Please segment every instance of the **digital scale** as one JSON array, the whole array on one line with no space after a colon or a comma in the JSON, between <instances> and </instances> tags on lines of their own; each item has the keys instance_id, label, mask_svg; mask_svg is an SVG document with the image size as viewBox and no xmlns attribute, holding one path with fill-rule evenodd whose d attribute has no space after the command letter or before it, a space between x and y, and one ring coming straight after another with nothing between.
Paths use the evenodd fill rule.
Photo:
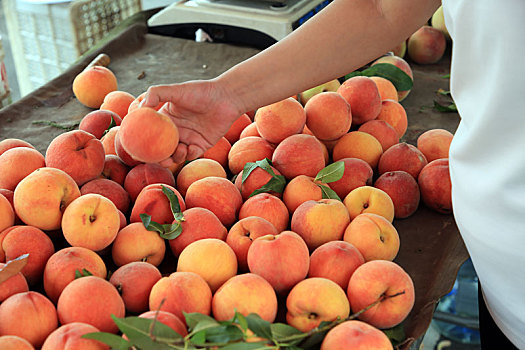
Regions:
<instances>
[{"instance_id":1,"label":"digital scale","mask_svg":"<svg viewBox=\"0 0 525 350\"><path fill-rule=\"evenodd\" d=\"M282 39L328 5L332 0L282 0L278 1L262 0L179 0L152 16L147 22L151 33L191 39L195 39L196 32L200 29L209 35L213 41L241 44L263 49Z\"/></svg>"}]
</instances>

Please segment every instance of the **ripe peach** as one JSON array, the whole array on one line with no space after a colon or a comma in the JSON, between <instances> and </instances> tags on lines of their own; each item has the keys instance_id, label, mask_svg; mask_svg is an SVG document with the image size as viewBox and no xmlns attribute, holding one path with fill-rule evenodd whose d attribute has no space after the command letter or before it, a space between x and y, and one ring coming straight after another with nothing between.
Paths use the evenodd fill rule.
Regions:
<instances>
[{"instance_id":1,"label":"ripe peach","mask_svg":"<svg viewBox=\"0 0 525 350\"><path fill-rule=\"evenodd\" d=\"M309 200L320 200L323 198L321 189L318 185L322 185L331 188L329 184L324 184L319 181L315 181L314 177L303 175L298 175L290 180L286 186L283 195L283 200L290 214L293 214L297 207L298 207L303 203Z\"/></svg>"},{"instance_id":2,"label":"ripe peach","mask_svg":"<svg viewBox=\"0 0 525 350\"><path fill-rule=\"evenodd\" d=\"M120 118L124 118L127 115L129 107L135 99L135 97L129 93L124 91L120 91L116 90L118 91L113 91L107 94L104 99L102 105L100 106L100 110L107 110L116 113Z\"/></svg>"},{"instance_id":3,"label":"ripe peach","mask_svg":"<svg viewBox=\"0 0 525 350\"><path fill-rule=\"evenodd\" d=\"M449 158L449 149L453 138L453 134L447 130L443 129L431 129L424 132L418 136L417 141L417 147L425 156L428 162L430 162L436 159L445 158Z\"/></svg>"},{"instance_id":4,"label":"ripe peach","mask_svg":"<svg viewBox=\"0 0 525 350\"><path fill-rule=\"evenodd\" d=\"M378 168L378 174L381 175L386 172L400 170L405 171L417 179L419 173L424 166L428 163L426 158L420 150L414 146L405 142L401 142L393 146L383 153L379 161Z\"/></svg>"},{"instance_id":5,"label":"ripe peach","mask_svg":"<svg viewBox=\"0 0 525 350\"><path fill-rule=\"evenodd\" d=\"M279 233L273 224L264 218L255 216L252 216L241 219L232 226L229 231L226 238L226 242L233 250L237 257L239 271L248 271L247 254L253 240L268 234L275 235Z\"/></svg>"},{"instance_id":6,"label":"ripe peach","mask_svg":"<svg viewBox=\"0 0 525 350\"><path fill-rule=\"evenodd\" d=\"M100 256L92 250L82 247L66 247L54 253L48 260L45 266L43 277L43 284L46 294L55 304L63 290L69 283L75 279L77 272L81 274L86 270L94 276L106 278L107 272L106 265Z\"/></svg>"},{"instance_id":7,"label":"ripe peach","mask_svg":"<svg viewBox=\"0 0 525 350\"><path fill-rule=\"evenodd\" d=\"M384 152L394 145L399 142L399 137L397 131L389 124L384 120L380 120L376 119L367 122L361 125L358 130L363 132L368 133L375 137L380 143Z\"/></svg>"},{"instance_id":8,"label":"ripe peach","mask_svg":"<svg viewBox=\"0 0 525 350\"><path fill-rule=\"evenodd\" d=\"M178 191L180 192L182 196L186 195L187 188L195 181L208 176L214 176L226 178L227 177L225 169L217 161L210 159L203 158L201 159L197 159L183 166L177 176L176 182Z\"/></svg>"},{"instance_id":9,"label":"ripe peach","mask_svg":"<svg viewBox=\"0 0 525 350\"><path fill-rule=\"evenodd\" d=\"M233 183L226 179L218 177L208 177L199 180L191 184L188 189L185 199L187 208L202 207L210 210L218 217L222 224L228 228L237 220L237 216L242 204L242 197L238 189Z\"/></svg>"},{"instance_id":10,"label":"ripe peach","mask_svg":"<svg viewBox=\"0 0 525 350\"><path fill-rule=\"evenodd\" d=\"M0 195L0 232L1 232L7 228L13 226L15 222L15 214L14 209L12 205L9 201L4 195Z\"/></svg>"},{"instance_id":11,"label":"ripe peach","mask_svg":"<svg viewBox=\"0 0 525 350\"><path fill-rule=\"evenodd\" d=\"M252 216L262 217L271 223L280 233L288 228L289 220L290 219L287 207L279 198L268 193L261 193L251 197L242 204L239 213L239 219L241 219Z\"/></svg>"},{"instance_id":12,"label":"ripe peach","mask_svg":"<svg viewBox=\"0 0 525 350\"><path fill-rule=\"evenodd\" d=\"M392 223L382 216L371 213L363 213L354 218L345 230L343 240L350 243L359 250L366 261L375 260L387 260L392 261L397 255L400 245L399 235Z\"/></svg>"},{"instance_id":13,"label":"ripe peach","mask_svg":"<svg viewBox=\"0 0 525 350\"><path fill-rule=\"evenodd\" d=\"M239 118L235 120L228 131L224 136L229 142L232 145L239 140L241 132L249 125L253 122L247 114L242 114Z\"/></svg>"},{"instance_id":14,"label":"ripe peach","mask_svg":"<svg viewBox=\"0 0 525 350\"><path fill-rule=\"evenodd\" d=\"M351 191L345 198L344 203L350 215L350 219L352 220L360 214L363 213L372 213L380 215L384 217L391 222L393 221L395 211L393 202L389 195L384 191L378 188L370 186L361 186Z\"/></svg>"},{"instance_id":15,"label":"ripe peach","mask_svg":"<svg viewBox=\"0 0 525 350\"><path fill-rule=\"evenodd\" d=\"M132 168L127 174L124 181L124 187L129 194L132 201L135 201L142 189L151 184L163 184L175 187L175 179L173 174L167 169L155 163L147 163L138 165Z\"/></svg>"},{"instance_id":16,"label":"ripe peach","mask_svg":"<svg viewBox=\"0 0 525 350\"><path fill-rule=\"evenodd\" d=\"M420 199L420 192L419 187L415 179L411 175L404 171L391 171L383 174L378 178L374 184L375 187L381 189L389 195L394 205L395 218L399 219L406 218L415 213L419 205Z\"/></svg>"},{"instance_id":17,"label":"ripe peach","mask_svg":"<svg viewBox=\"0 0 525 350\"><path fill-rule=\"evenodd\" d=\"M122 122L119 132L119 139L124 149L130 154L133 159L144 162L152 163L159 162L168 158L174 153L179 141L179 132L177 127L171 119L167 116L158 112L151 108L139 108L126 116Z\"/></svg>"},{"instance_id":18,"label":"ripe peach","mask_svg":"<svg viewBox=\"0 0 525 350\"><path fill-rule=\"evenodd\" d=\"M367 133L360 131L353 131L348 133L339 139L333 150L333 154L332 155L334 162L346 158L358 158L363 160L369 164L372 169L375 169L378 163L379 159L383 152L380 142L373 136Z\"/></svg>"},{"instance_id":19,"label":"ripe peach","mask_svg":"<svg viewBox=\"0 0 525 350\"><path fill-rule=\"evenodd\" d=\"M452 213L451 184L449 169L449 163L448 158L443 158L441 159L437 159L429 163L421 171L418 178L418 182L423 203L430 208L440 213L447 214Z\"/></svg>"},{"instance_id":20,"label":"ripe peach","mask_svg":"<svg viewBox=\"0 0 525 350\"><path fill-rule=\"evenodd\" d=\"M231 145L228 140L223 136L215 145L204 152L201 158L211 159L215 160L221 164L224 169L228 169L228 155L231 149Z\"/></svg>"},{"instance_id":21,"label":"ripe peach","mask_svg":"<svg viewBox=\"0 0 525 350\"><path fill-rule=\"evenodd\" d=\"M117 155L116 147L115 143L115 139L119 129L120 129L120 126L115 126L110 129L109 129L107 133L100 138L100 140L103 146L106 157L108 155Z\"/></svg>"},{"instance_id":22,"label":"ripe peach","mask_svg":"<svg viewBox=\"0 0 525 350\"><path fill-rule=\"evenodd\" d=\"M339 138L348 132L352 123L352 115L349 104L341 95L336 92L322 92L309 99L304 108L306 113L306 125L319 140L334 140Z\"/></svg>"},{"instance_id":23,"label":"ripe peach","mask_svg":"<svg viewBox=\"0 0 525 350\"><path fill-rule=\"evenodd\" d=\"M157 310L152 310L143 313L137 317L151 319L155 319L159 322L168 326L183 337L187 335L188 333L186 326L181 320L181 319L170 312Z\"/></svg>"},{"instance_id":24,"label":"ripe peach","mask_svg":"<svg viewBox=\"0 0 525 350\"><path fill-rule=\"evenodd\" d=\"M358 267L350 279L347 292L351 308L356 313L380 299L379 303L363 313L359 315L359 319L375 327L383 329L393 327L402 322L410 312L413 306L415 298L414 293L414 286L411 277L396 263L384 260L372 260Z\"/></svg>"},{"instance_id":25,"label":"ripe peach","mask_svg":"<svg viewBox=\"0 0 525 350\"><path fill-rule=\"evenodd\" d=\"M187 209L183 198L175 188L171 186L163 184L150 184L143 188L137 197L133 206L130 217L130 222L141 222L140 214L144 213L150 215L152 220L161 224L172 224L174 217L168 197L162 190L162 186L172 191L178 199L178 202L181 212Z\"/></svg>"},{"instance_id":26,"label":"ripe peach","mask_svg":"<svg viewBox=\"0 0 525 350\"><path fill-rule=\"evenodd\" d=\"M252 123L245 127L242 131L239 137L239 139L246 137L253 136L261 137L257 129L256 123L254 122L252 122Z\"/></svg>"},{"instance_id":27,"label":"ripe peach","mask_svg":"<svg viewBox=\"0 0 525 350\"><path fill-rule=\"evenodd\" d=\"M33 145L26 141L20 139L14 138L8 138L0 141L0 155L4 153L6 151L12 148L23 147L28 147L34 149L36 148Z\"/></svg>"},{"instance_id":28,"label":"ripe peach","mask_svg":"<svg viewBox=\"0 0 525 350\"><path fill-rule=\"evenodd\" d=\"M62 325L74 322L81 322L88 323L103 332L117 333L118 329L110 316L120 317L124 317L125 313L125 306L123 301L116 288L108 281L102 278L94 276L87 276L74 280L65 287L60 296L57 305L57 309L59 320Z\"/></svg>"},{"instance_id":29,"label":"ripe peach","mask_svg":"<svg viewBox=\"0 0 525 350\"><path fill-rule=\"evenodd\" d=\"M376 83L371 78L363 76L356 76L347 80L341 85L337 91L350 105L353 125L360 125L367 121L375 119L378 115L381 109L381 98Z\"/></svg>"},{"instance_id":30,"label":"ripe peach","mask_svg":"<svg viewBox=\"0 0 525 350\"><path fill-rule=\"evenodd\" d=\"M241 139L234 144L232 146L228 154L228 167L233 174L237 174L242 171L246 163L262 160L266 158L271 159L274 151L274 146L264 139L260 137L251 136Z\"/></svg>"},{"instance_id":31,"label":"ripe peach","mask_svg":"<svg viewBox=\"0 0 525 350\"><path fill-rule=\"evenodd\" d=\"M74 200L66 209L62 218L62 230L64 237L70 245L84 247L95 251L99 251L109 246L115 239L119 230L120 224L120 218L117 207L107 198L101 195L92 193L94 194L86 194Z\"/></svg>"},{"instance_id":32,"label":"ripe peach","mask_svg":"<svg viewBox=\"0 0 525 350\"><path fill-rule=\"evenodd\" d=\"M415 62L419 64L431 64L436 63L443 57L446 47L446 38L442 31L439 30L430 26L423 26L414 33L408 38L407 50L409 57Z\"/></svg>"},{"instance_id":33,"label":"ripe peach","mask_svg":"<svg viewBox=\"0 0 525 350\"><path fill-rule=\"evenodd\" d=\"M74 130L59 135L53 139L47 148L45 158L46 166L63 170L71 176L79 186L94 178L98 177L102 172L104 165L105 155L102 143L91 134L81 130Z\"/></svg>"},{"instance_id":34,"label":"ripe peach","mask_svg":"<svg viewBox=\"0 0 525 350\"><path fill-rule=\"evenodd\" d=\"M17 336L11 335L7 335L3 336L0 336L0 348L4 350L35 350L35 348L31 345L32 344L23 338Z\"/></svg>"},{"instance_id":35,"label":"ripe peach","mask_svg":"<svg viewBox=\"0 0 525 350\"><path fill-rule=\"evenodd\" d=\"M363 350L394 350L391 341L385 333L365 322L357 320L349 320L337 325L328 332L322 342L320 350L344 350L348 349Z\"/></svg>"},{"instance_id":36,"label":"ripe peach","mask_svg":"<svg viewBox=\"0 0 525 350\"><path fill-rule=\"evenodd\" d=\"M19 272L12 276L0 284L0 304L9 297L14 294L25 292L29 291L27 280L21 272ZM2 270L5 264L0 262L0 270Z\"/></svg>"},{"instance_id":37,"label":"ripe peach","mask_svg":"<svg viewBox=\"0 0 525 350\"><path fill-rule=\"evenodd\" d=\"M413 73L411 68L409 64L402 58L398 56L383 56L372 63L372 65L380 63L385 63L392 64L404 71L412 80L413 78ZM398 101L401 102L407 97L411 90L406 90L404 91L398 91Z\"/></svg>"},{"instance_id":38,"label":"ripe peach","mask_svg":"<svg viewBox=\"0 0 525 350\"><path fill-rule=\"evenodd\" d=\"M165 254L165 242L156 231L148 231L141 222L136 222L130 224L119 231L113 243L111 252L113 260L117 266L122 266L131 262L138 261L142 261L150 263L157 266L163 261Z\"/></svg>"},{"instance_id":39,"label":"ripe peach","mask_svg":"<svg viewBox=\"0 0 525 350\"><path fill-rule=\"evenodd\" d=\"M315 177L319 171L325 167L326 162L323 147L320 141L314 136L302 134L290 136L281 142L276 148L273 154L272 160L273 166L277 169L289 180L299 175L305 175Z\"/></svg>"},{"instance_id":40,"label":"ripe peach","mask_svg":"<svg viewBox=\"0 0 525 350\"><path fill-rule=\"evenodd\" d=\"M6 151L0 155L0 188L14 190L17 184L30 173L39 168L45 167L45 160L43 155L36 150L28 147L16 147Z\"/></svg>"},{"instance_id":41,"label":"ripe peach","mask_svg":"<svg viewBox=\"0 0 525 350\"><path fill-rule=\"evenodd\" d=\"M234 183L241 193L243 200L245 201L249 199L251 194L256 190L264 186L273 176L265 170L259 167L257 167L250 173L243 183L242 179L243 177L243 170L238 174L236 178ZM269 193L281 199L282 194L274 191L270 191ZM276 175L282 175L277 169L272 166L270 167Z\"/></svg>"},{"instance_id":42,"label":"ripe peach","mask_svg":"<svg viewBox=\"0 0 525 350\"><path fill-rule=\"evenodd\" d=\"M142 92L134 101L133 100L129 106L128 110L128 114L133 111L139 108L140 102L142 102L146 94L146 92ZM164 106L165 102L159 102L159 103L156 107L152 108L157 111Z\"/></svg>"},{"instance_id":43,"label":"ripe peach","mask_svg":"<svg viewBox=\"0 0 525 350\"><path fill-rule=\"evenodd\" d=\"M105 158L104 168L102 172L101 177L111 180L118 183L119 185L124 186L125 178L130 169L119 157L115 155L107 154Z\"/></svg>"},{"instance_id":44,"label":"ripe peach","mask_svg":"<svg viewBox=\"0 0 525 350\"><path fill-rule=\"evenodd\" d=\"M403 137L407 129L408 121L406 112L404 108L400 103L393 100L382 100L382 106L381 111L377 117L377 120L384 120L394 128L398 134L399 138Z\"/></svg>"},{"instance_id":45,"label":"ripe peach","mask_svg":"<svg viewBox=\"0 0 525 350\"><path fill-rule=\"evenodd\" d=\"M74 79L72 87L74 94L80 103L88 107L98 109L103 102L106 95L111 92L117 90L118 86L116 77L110 69L102 66L92 66L79 73Z\"/></svg>"},{"instance_id":46,"label":"ripe peach","mask_svg":"<svg viewBox=\"0 0 525 350\"><path fill-rule=\"evenodd\" d=\"M290 97L272 104L259 108L255 115L255 122L257 126L257 129L262 138L273 144L278 144L289 136L301 133L306 121L306 115L303 106L295 99Z\"/></svg>"},{"instance_id":47,"label":"ripe peach","mask_svg":"<svg viewBox=\"0 0 525 350\"><path fill-rule=\"evenodd\" d=\"M99 329L89 324L80 322L73 322L59 327L48 336L43 345L41 350L65 350L69 349L82 350L108 350L111 348L103 343L96 340L82 338L83 335L90 333L100 332Z\"/></svg>"},{"instance_id":48,"label":"ripe peach","mask_svg":"<svg viewBox=\"0 0 525 350\"><path fill-rule=\"evenodd\" d=\"M214 318L220 321L224 321L232 319L237 311L246 317L251 313L256 313L264 320L270 322L274 322L277 312L277 297L275 292L271 285L265 279L258 275L251 273L234 276L225 282L215 293L212 300L212 307Z\"/></svg>"},{"instance_id":49,"label":"ripe peach","mask_svg":"<svg viewBox=\"0 0 525 350\"><path fill-rule=\"evenodd\" d=\"M334 199L322 199L318 201L307 201L300 205L295 211L292 216L291 223L291 229L303 238L310 250L312 251L324 243L335 240L340 240L343 236L344 231L350 221L350 217L348 211L343 203Z\"/></svg>"},{"instance_id":50,"label":"ripe peach","mask_svg":"<svg viewBox=\"0 0 525 350\"><path fill-rule=\"evenodd\" d=\"M140 313L148 310L149 302L149 295L153 286L162 276L159 270L151 263L140 261L134 261L121 266L111 275L109 282L115 286L119 292L124 302L127 311L133 313Z\"/></svg>"},{"instance_id":51,"label":"ripe peach","mask_svg":"<svg viewBox=\"0 0 525 350\"><path fill-rule=\"evenodd\" d=\"M129 209L130 199L129 195L125 189L118 183L111 180L98 178L98 179L91 180L83 185L80 189L81 195L90 194L98 194L103 196L107 198L112 201L117 208L124 213L127 213L128 209Z\"/></svg>"},{"instance_id":52,"label":"ripe peach","mask_svg":"<svg viewBox=\"0 0 525 350\"><path fill-rule=\"evenodd\" d=\"M339 160L344 163L344 171L343 176L339 180L329 183L330 188L335 191L338 196L343 200L351 191L358 187L363 186L371 185L373 178L373 171L369 164L363 160L358 158L344 158Z\"/></svg>"},{"instance_id":53,"label":"ripe peach","mask_svg":"<svg viewBox=\"0 0 525 350\"><path fill-rule=\"evenodd\" d=\"M149 306L150 310L158 310L171 312L185 323L185 319L183 312L187 313L198 312L209 316L211 312L212 293L208 284L202 277L195 273L191 272L174 272L168 277L161 278L152 288L149 298Z\"/></svg>"},{"instance_id":54,"label":"ripe peach","mask_svg":"<svg viewBox=\"0 0 525 350\"><path fill-rule=\"evenodd\" d=\"M120 116L112 111L106 110L101 109L90 112L83 117L80 123L78 128L91 134L97 138L97 139L101 139L105 131L109 128L112 123L113 118L113 123L119 126L122 120Z\"/></svg>"},{"instance_id":55,"label":"ripe peach","mask_svg":"<svg viewBox=\"0 0 525 350\"><path fill-rule=\"evenodd\" d=\"M114 136L114 147L116 155L127 165L131 167L133 167L140 164L144 163L140 161L133 158L124 148L120 140L119 134L120 128L120 126L116 127L113 128L118 128L118 129Z\"/></svg>"},{"instance_id":56,"label":"ripe peach","mask_svg":"<svg viewBox=\"0 0 525 350\"><path fill-rule=\"evenodd\" d=\"M373 76L369 78L371 79L375 82L379 92L381 100L390 99L397 101L398 101L398 94L396 89L393 83L389 80L385 78L377 76Z\"/></svg>"},{"instance_id":57,"label":"ripe peach","mask_svg":"<svg viewBox=\"0 0 525 350\"><path fill-rule=\"evenodd\" d=\"M320 246L313 251L310 257L310 264L308 277L321 277L329 279L338 284L341 288L346 289L350 278L353 273L358 266L362 265L365 261L362 255L356 247L349 243L344 241L330 241Z\"/></svg>"},{"instance_id":58,"label":"ripe peach","mask_svg":"<svg viewBox=\"0 0 525 350\"><path fill-rule=\"evenodd\" d=\"M309 265L309 253L307 245L301 237L297 233L290 231L284 231L276 235L265 235L254 240L248 250L247 259L250 272L260 275L270 283L278 294L283 294L287 292L296 284L307 276Z\"/></svg>"},{"instance_id":59,"label":"ripe peach","mask_svg":"<svg viewBox=\"0 0 525 350\"><path fill-rule=\"evenodd\" d=\"M326 321L330 322L339 319L344 319L348 317L350 312L350 305L344 290L336 283L328 279L319 277L313 277L304 280L295 285L287 296L286 305L287 309L286 320L288 324L303 332L307 332L319 326L321 322Z\"/></svg>"}]
</instances>

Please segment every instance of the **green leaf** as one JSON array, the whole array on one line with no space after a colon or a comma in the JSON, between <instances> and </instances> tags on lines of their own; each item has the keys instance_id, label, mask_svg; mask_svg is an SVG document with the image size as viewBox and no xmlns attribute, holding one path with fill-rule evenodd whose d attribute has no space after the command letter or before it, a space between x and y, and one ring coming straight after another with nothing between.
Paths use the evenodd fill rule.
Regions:
<instances>
[{"instance_id":1,"label":"green leaf","mask_svg":"<svg viewBox=\"0 0 525 350\"><path fill-rule=\"evenodd\" d=\"M235 311L235 314L232 320L232 322L239 324L239 325L243 331L246 331L248 328L248 324L246 318L242 314L237 311Z\"/></svg>"},{"instance_id":2,"label":"green leaf","mask_svg":"<svg viewBox=\"0 0 525 350\"><path fill-rule=\"evenodd\" d=\"M320 344L323 340L326 334L329 330L324 330L326 331L318 331L313 334L310 336L300 345L302 349L307 349L305 350L314 349L318 349ZM318 329L324 328L324 327L329 325L332 324L335 326L335 322L322 321L320 324L317 328Z\"/></svg>"},{"instance_id":3,"label":"green leaf","mask_svg":"<svg viewBox=\"0 0 525 350\"><path fill-rule=\"evenodd\" d=\"M449 79L450 78L450 74L444 74L446 75L442 75L441 78L445 79Z\"/></svg>"},{"instance_id":4,"label":"green leaf","mask_svg":"<svg viewBox=\"0 0 525 350\"><path fill-rule=\"evenodd\" d=\"M223 325L214 328L210 328L206 330L206 337L207 341L214 343L223 343L225 344L243 339L244 334L242 330L235 325L231 324Z\"/></svg>"},{"instance_id":5,"label":"green leaf","mask_svg":"<svg viewBox=\"0 0 525 350\"><path fill-rule=\"evenodd\" d=\"M389 63L377 63L357 73L353 72L345 76L345 80L346 80L354 76L365 76L369 77L374 76L379 76L389 80L394 84L396 90L401 91L410 90L413 86L413 82L412 78L401 69L394 65Z\"/></svg>"},{"instance_id":6,"label":"green leaf","mask_svg":"<svg viewBox=\"0 0 525 350\"><path fill-rule=\"evenodd\" d=\"M258 167L262 168L264 170L274 177L276 176L274 172L271 167L271 160L267 158L264 158L264 159L257 161L253 163L246 163L246 164L243 170L242 183L244 183L247 178L251 173L254 170Z\"/></svg>"},{"instance_id":7,"label":"green leaf","mask_svg":"<svg viewBox=\"0 0 525 350\"><path fill-rule=\"evenodd\" d=\"M404 341L406 337L403 324L399 324L396 326L388 329L384 329L383 331L387 336L390 340L394 346Z\"/></svg>"},{"instance_id":8,"label":"green leaf","mask_svg":"<svg viewBox=\"0 0 525 350\"><path fill-rule=\"evenodd\" d=\"M335 199L337 200L342 201L340 197L337 194L337 193L327 186L325 185L317 184L317 185L322 191L322 198L325 199Z\"/></svg>"},{"instance_id":9,"label":"green leaf","mask_svg":"<svg viewBox=\"0 0 525 350\"><path fill-rule=\"evenodd\" d=\"M87 339L91 339L99 341L109 346L113 349L118 350L127 350L133 345L120 336L111 333L101 332L95 332L93 333L88 333L81 336L82 338Z\"/></svg>"},{"instance_id":10,"label":"green leaf","mask_svg":"<svg viewBox=\"0 0 525 350\"><path fill-rule=\"evenodd\" d=\"M54 121L48 120L37 120L32 122L32 124L39 125L44 125L53 127L59 129L69 131L76 129L79 126L80 122L66 123L62 123Z\"/></svg>"},{"instance_id":11,"label":"green leaf","mask_svg":"<svg viewBox=\"0 0 525 350\"><path fill-rule=\"evenodd\" d=\"M81 270L83 271L75 270L75 279L77 279L83 277L89 276L93 276L93 274L88 270L84 268Z\"/></svg>"},{"instance_id":12,"label":"green leaf","mask_svg":"<svg viewBox=\"0 0 525 350\"><path fill-rule=\"evenodd\" d=\"M450 96L451 94L451 93L448 89L448 91L441 88L440 88L436 91L437 93L438 94L439 94L443 96Z\"/></svg>"},{"instance_id":13,"label":"green leaf","mask_svg":"<svg viewBox=\"0 0 525 350\"><path fill-rule=\"evenodd\" d=\"M164 229L162 225L151 220L151 216L149 214L143 213L139 215L144 226L148 231L152 231L157 232L160 234L164 233Z\"/></svg>"},{"instance_id":14,"label":"green leaf","mask_svg":"<svg viewBox=\"0 0 525 350\"><path fill-rule=\"evenodd\" d=\"M112 315L114 321L118 327L128 338L131 343L138 346L141 349L148 349L169 350L174 348L166 344L182 340L182 337L171 328L161 323L156 322L151 334L150 333L152 324L154 320L145 318L135 317L118 318Z\"/></svg>"},{"instance_id":15,"label":"green leaf","mask_svg":"<svg viewBox=\"0 0 525 350\"><path fill-rule=\"evenodd\" d=\"M272 339L275 339L278 343L285 342L287 337L303 334L306 338L306 334L291 326L283 323L275 323L270 326L272 334ZM288 345L294 345L299 343L303 339L298 339L292 342L287 342Z\"/></svg>"},{"instance_id":16,"label":"green leaf","mask_svg":"<svg viewBox=\"0 0 525 350\"><path fill-rule=\"evenodd\" d=\"M111 116L111 120L109 125L107 129L103 132L102 136L106 135L109 131L112 128L116 126L117 126L117 125L113 117L114 116Z\"/></svg>"},{"instance_id":17,"label":"green leaf","mask_svg":"<svg viewBox=\"0 0 525 350\"><path fill-rule=\"evenodd\" d=\"M315 181L319 181L324 183L328 183L337 181L341 179L344 173L345 166L343 161L337 161L327 166L320 171L315 177Z\"/></svg>"},{"instance_id":18,"label":"green leaf","mask_svg":"<svg viewBox=\"0 0 525 350\"><path fill-rule=\"evenodd\" d=\"M448 105L444 105L434 100L434 109L438 110L437 111L446 113L457 112L457 108L454 102Z\"/></svg>"},{"instance_id":19,"label":"green leaf","mask_svg":"<svg viewBox=\"0 0 525 350\"><path fill-rule=\"evenodd\" d=\"M204 324L205 323L213 324L215 326L220 325L215 319L207 315L200 313L187 313L183 312L187 326L190 331L194 331L200 323Z\"/></svg>"},{"instance_id":20,"label":"green leaf","mask_svg":"<svg viewBox=\"0 0 525 350\"><path fill-rule=\"evenodd\" d=\"M272 192L282 193L283 192L286 185L286 180L284 176L280 175L276 175L270 179L267 183L258 189L254 190L250 195L249 197L251 197L261 193L265 193Z\"/></svg>"},{"instance_id":21,"label":"green leaf","mask_svg":"<svg viewBox=\"0 0 525 350\"><path fill-rule=\"evenodd\" d=\"M221 350L260 350L269 349L266 347L267 343L268 342L258 342L248 343L241 342L237 343L233 343L219 348Z\"/></svg>"},{"instance_id":22,"label":"green leaf","mask_svg":"<svg viewBox=\"0 0 525 350\"><path fill-rule=\"evenodd\" d=\"M262 319L258 314L252 313L245 317L248 324L248 328L252 331L258 336L267 339L272 339L271 323Z\"/></svg>"},{"instance_id":23,"label":"green leaf","mask_svg":"<svg viewBox=\"0 0 525 350\"><path fill-rule=\"evenodd\" d=\"M199 345L204 345L206 342L206 330L202 330L193 334L190 338L192 344Z\"/></svg>"},{"instance_id":24,"label":"green leaf","mask_svg":"<svg viewBox=\"0 0 525 350\"><path fill-rule=\"evenodd\" d=\"M160 233L160 237L166 239L171 240L176 238L182 234L182 227L180 223L181 222L178 222L174 224L166 224L162 225L163 229L163 233Z\"/></svg>"},{"instance_id":25,"label":"green leaf","mask_svg":"<svg viewBox=\"0 0 525 350\"><path fill-rule=\"evenodd\" d=\"M258 167L256 163L255 163L250 162L246 163L243 169L242 179L241 183L244 183L253 170L254 170Z\"/></svg>"},{"instance_id":26,"label":"green leaf","mask_svg":"<svg viewBox=\"0 0 525 350\"><path fill-rule=\"evenodd\" d=\"M171 210L174 216L181 213L180 205L178 199L178 198L174 192L174 191L163 185L161 185L162 191L165 194L169 201Z\"/></svg>"}]
</instances>

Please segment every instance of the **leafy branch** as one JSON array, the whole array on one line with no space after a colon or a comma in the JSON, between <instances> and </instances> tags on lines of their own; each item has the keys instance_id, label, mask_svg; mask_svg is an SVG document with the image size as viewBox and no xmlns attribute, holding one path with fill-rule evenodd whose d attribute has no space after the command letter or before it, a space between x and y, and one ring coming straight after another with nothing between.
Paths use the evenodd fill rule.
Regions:
<instances>
[{"instance_id":1,"label":"leafy branch","mask_svg":"<svg viewBox=\"0 0 525 350\"><path fill-rule=\"evenodd\" d=\"M401 91L410 90L413 85L413 81L411 77L402 70L396 66L392 64L388 63L377 63L361 71L355 71L350 73L345 76L345 81L355 76L365 76L369 77L374 76L378 76L382 77L391 81L395 87L397 91Z\"/></svg>"},{"instance_id":2,"label":"leafy branch","mask_svg":"<svg viewBox=\"0 0 525 350\"><path fill-rule=\"evenodd\" d=\"M256 168L260 168L267 172L271 176L270 180L266 184L252 192L249 197L262 193L273 192L282 193L286 184L286 180L284 176L275 174L275 173L271 167L271 161L267 158L259 161L246 163L243 169L242 179L242 183L244 183L248 177Z\"/></svg>"},{"instance_id":3,"label":"leafy branch","mask_svg":"<svg viewBox=\"0 0 525 350\"><path fill-rule=\"evenodd\" d=\"M60 123L55 121L47 120L36 120L32 122L32 124L39 125L44 125L49 126L63 130L70 131L74 130L75 129L79 126L80 122L66 123Z\"/></svg>"},{"instance_id":4,"label":"leafy branch","mask_svg":"<svg viewBox=\"0 0 525 350\"><path fill-rule=\"evenodd\" d=\"M343 161L338 161L329 165L321 170L316 176L314 180L316 182L321 182L315 184L322 190L322 199L335 199L341 201L341 198L328 186L325 184L340 180L343 176L345 167Z\"/></svg>"},{"instance_id":5,"label":"leafy branch","mask_svg":"<svg viewBox=\"0 0 525 350\"><path fill-rule=\"evenodd\" d=\"M184 217L180 207L178 199L174 191L167 187L161 184L162 191L168 199L170 204L170 208L174 217L174 220L172 224L161 224L156 222L152 220L151 215L142 212L139 216L145 228L150 231L158 232L161 237L166 239L171 240L176 238L182 234L182 227L181 225L184 220Z\"/></svg>"}]
</instances>

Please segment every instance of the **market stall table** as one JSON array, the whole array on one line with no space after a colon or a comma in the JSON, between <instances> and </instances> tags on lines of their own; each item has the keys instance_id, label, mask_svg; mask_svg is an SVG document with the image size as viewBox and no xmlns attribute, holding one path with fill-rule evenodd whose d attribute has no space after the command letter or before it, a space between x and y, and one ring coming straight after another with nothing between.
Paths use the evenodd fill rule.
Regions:
<instances>
[{"instance_id":1,"label":"market stall table","mask_svg":"<svg viewBox=\"0 0 525 350\"><path fill-rule=\"evenodd\" d=\"M39 123L44 120L74 127L90 110L79 103L74 96L71 88L74 77L100 52L108 54L112 60L109 66L118 79L119 89L137 96L151 85L212 78L239 62L256 54L260 50L226 44L198 43L194 41L148 34L146 23L139 23L131 26L94 52L86 56L57 78L15 103L0 111L0 138L18 138L28 141L44 154L50 141L65 130ZM411 276L415 282L416 300L413 310L404 323L406 339L402 349L408 349L415 340L422 337L429 326L437 302L452 289L459 267L469 257L451 214L444 215L431 211L422 204L413 216L406 219L393 221L400 235L401 249L396 260ZM450 60L448 55L438 65L426 66L411 65L414 71L414 88L403 104L409 117L408 130L403 141L414 144L417 136L428 129L441 128L454 132L460 119L456 113L441 113L431 108L435 99L440 98L435 92L440 88L448 91L448 79L443 77L449 70Z\"/></svg>"}]
</instances>

